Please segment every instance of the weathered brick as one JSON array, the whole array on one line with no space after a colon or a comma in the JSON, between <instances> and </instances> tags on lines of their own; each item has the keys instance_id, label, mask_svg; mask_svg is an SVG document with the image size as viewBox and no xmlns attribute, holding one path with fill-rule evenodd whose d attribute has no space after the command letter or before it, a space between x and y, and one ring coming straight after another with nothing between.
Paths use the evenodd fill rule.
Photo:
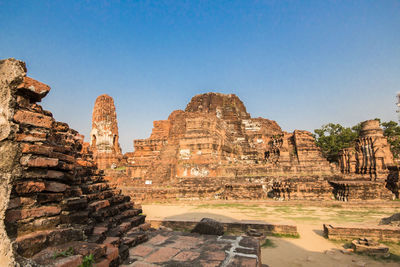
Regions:
<instances>
[{"instance_id":1,"label":"weathered brick","mask_svg":"<svg viewBox=\"0 0 400 267\"><path fill-rule=\"evenodd\" d=\"M178 261L190 261L194 260L200 256L200 253L196 252L186 251L182 251L173 258L173 260Z\"/></svg>"},{"instance_id":2,"label":"weathered brick","mask_svg":"<svg viewBox=\"0 0 400 267\"><path fill-rule=\"evenodd\" d=\"M55 227L60 224L60 217L58 216L54 216L52 217L44 217L36 219L28 223L13 223L17 225L17 234L18 236L40 230L44 230L56 228Z\"/></svg>"},{"instance_id":3,"label":"weathered brick","mask_svg":"<svg viewBox=\"0 0 400 267\"><path fill-rule=\"evenodd\" d=\"M57 166L59 162L58 159L53 158L41 157L33 157L29 155L21 157L20 162L23 166L36 167L41 167L46 168L51 167L55 167Z\"/></svg>"},{"instance_id":4,"label":"weathered brick","mask_svg":"<svg viewBox=\"0 0 400 267\"><path fill-rule=\"evenodd\" d=\"M22 182L18 182L15 186L15 191L19 194L26 194L30 193L41 192L45 190L45 183L41 181L24 181Z\"/></svg>"},{"instance_id":5,"label":"weathered brick","mask_svg":"<svg viewBox=\"0 0 400 267\"><path fill-rule=\"evenodd\" d=\"M22 83L17 87L19 95L20 94L26 96L33 100L35 102L40 102L42 98L46 96L50 90L50 87L47 85L29 77L24 77L24 79Z\"/></svg>"},{"instance_id":6,"label":"weathered brick","mask_svg":"<svg viewBox=\"0 0 400 267\"><path fill-rule=\"evenodd\" d=\"M75 165L73 164L69 164L65 162L61 161L59 161L58 168L59 168L63 170L69 171L73 171L75 169Z\"/></svg>"},{"instance_id":7,"label":"weathered brick","mask_svg":"<svg viewBox=\"0 0 400 267\"><path fill-rule=\"evenodd\" d=\"M74 198L65 199L63 200L61 204L62 204L63 210L81 210L86 209L87 205L87 200L84 196L84 198L78 197L72 197Z\"/></svg>"},{"instance_id":8,"label":"weathered brick","mask_svg":"<svg viewBox=\"0 0 400 267\"><path fill-rule=\"evenodd\" d=\"M67 229L48 230L36 232L29 234L17 237L15 241L17 246L17 252L21 255L25 257L31 257L47 246L52 246L61 244L72 241L82 240L83 236L83 232L81 230L69 228L65 228Z\"/></svg>"},{"instance_id":9,"label":"weathered brick","mask_svg":"<svg viewBox=\"0 0 400 267\"><path fill-rule=\"evenodd\" d=\"M258 266L258 259L256 258L251 258L239 256L236 255L231 261L228 265L228 267L237 267L235 266L251 267Z\"/></svg>"},{"instance_id":10,"label":"weathered brick","mask_svg":"<svg viewBox=\"0 0 400 267\"><path fill-rule=\"evenodd\" d=\"M106 254L106 258L111 261L112 261L118 258L119 254L119 249L110 244L107 244L106 247L107 247Z\"/></svg>"},{"instance_id":11,"label":"weathered brick","mask_svg":"<svg viewBox=\"0 0 400 267\"><path fill-rule=\"evenodd\" d=\"M61 171L51 170L47 170L43 168L29 168L27 171L23 172L22 177L27 178L36 178L49 179L47 178L54 179L61 179L65 177L66 175L65 173Z\"/></svg>"},{"instance_id":12,"label":"weathered brick","mask_svg":"<svg viewBox=\"0 0 400 267\"><path fill-rule=\"evenodd\" d=\"M24 110L18 110L13 117L16 122L23 124L32 125L37 127L50 128L51 128L53 122L53 118L39 113L36 113Z\"/></svg>"},{"instance_id":13,"label":"weathered brick","mask_svg":"<svg viewBox=\"0 0 400 267\"><path fill-rule=\"evenodd\" d=\"M16 134L16 138L15 136L16 141L31 142L47 141L46 140L47 134L45 133L32 133L28 134Z\"/></svg>"},{"instance_id":14,"label":"weathered brick","mask_svg":"<svg viewBox=\"0 0 400 267\"><path fill-rule=\"evenodd\" d=\"M26 143L22 145L21 149L22 153L27 154L37 154L44 155L48 156L53 150L53 148L48 146L31 144Z\"/></svg>"},{"instance_id":15,"label":"weathered brick","mask_svg":"<svg viewBox=\"0 0 400 267\"><path fill-rule=\"evenodd\" d=\"M226 256L224 251L207 251L206 254L207 259L212 260L220 261L224 260Z\"/></svg>"},{"instance_id":16,"label":"weathered brick","mask_svg":"<svg viewBox=\"0 0 400 267\"><path fill-rule=\"evenodd\" d=\"M47 236L51 234L50 230L46 231L35 232L27 235L26 235L18 237L16 240L16 244L18 244L17 249L18 253L23 256L27 257L32 256L44 248L47 238Z\"/></svg>"},{"instance_id":17,"label":"weathered brick","mask_svg":"<svg viewBox=\"0 0 400 267\"><path fill-rule=\"evenodd\" d=\"M50 170L48 170L46 175L48 178L57 179L62 179L65 175L65 173L60 171Z\"/></svg>"},{"instance_id":18,"label":"weathered brick","mask_svg":"<svg viewBox=\"0 0 400 267\"><path fill-rule=\"evenodd\" d=\"M148 256L145 260L145 261L153 263L158 263L165 262L169 260L176 255L179 251L178 249L170 248L166 247L162 247L157 251Z\"/></svg>"},{"instance_id":19,"label":"weathered brick","mask_svg":"<svg viewBox=\"0 0 400 267\"><path fill-rule=\"evenodd\" d=\"M89 212L87 211L83 211L77 212L73 211L69 212L67 211L63 211L60 217L62 223L70 224L74 223L75 224L85 224L88 222L89 216Z\"/></svg>"},{"instance_id":20,"label":"weathered brick","mask_svg":"<svg viewBox=\"0 0 400 267\"><path fill-rule=\"evenodd\" d=\"M155 245L159 245L165 242L169 237L164 236L160 235L158 235L152 238L148 241L148 244Z\"/></svg>"},{"instance_id":21,"label":"weathered brick","mask_svg":"<svg viewBox=\"0 0 400 267\"><path fill-rule=\"evenodd\" d=\"M35 199L34 198L26 197L18 197L10 199L10 200L8 204L8 209L13 209L22 206L30 206L34 204L35 203Z\"/></svg>"},{"instance_id":22,"label":"weathered brick","mask_svg":"<svg viewBox=\"0 0 400 267\"><path fill-rule=\"evenodd\" d=\"M110 204L108 200L99 200L101 201L97 201L89 204L89 208L93 211L98 211L100 209L110 206Z\"/></svg>"},{"instance_id":23,"label":"weathered brick","mask_svg":"<svg viewBox=\"0 0 400 267\"><path fill-rule=\"evenodd\" d=\"M9 222L14 222L18 220L29 218L37 218L45 216L50 216L59 214L61 212L61 208L57 206L40 206L42 207L17 210L8 210L6 213L6 221Z\"/></svg>"},{"instance_id":24,"label":"weathered brick","mask_svg":"<svg viewBox=\"0 0 400 267\"><path fill-rule=\"evenodd\" d=\"M76 164L83 167L93 167L94 165L92 162L80 159L78 159L77 161L76 159Z\"/></svg>"},{"instance_id":25,"label":"weathered brick","mask_svg":"<svg viewBox=\"0 0 400 267\"><path fill-rule=\"evenodd\" d=\"M153 250L153 248L149 246L143 245L139 245L135 247L134 247L129 250L129 254L132 256L137 256L144 257L150 254Z\"/></svg>"},{"instance_id":26,"label":"weathered brick","mask_svg":"<svg viewBox=\"0 0 400 267\"><path fill-rule=\"evenodd\" d=\"M83 256L81 255L72 255L74 256L64 257L58 258L56 262L54 264L55 267L70 267L79 266L81 265L83 260Z\"/></svg>"},{"instance_id":27,"label":"weathered brick","mask_svg":"<svg viewBox=\"0 0 400 267\"><path fill-rule=\"evenodd\" d=\"M52 152L50 156L53 158L59 158L57 159L72 163L73 162L75 162L75 158L72 156L65 154L57 152Z\"/></svg>"},{"instance_id":28,"label":"weathered brick","mask_svg":"<svg viewBox=\"0 0 400 267\"><path fill-rule=\"evenodd\" d=\"M61 193L41 193L37 194L37 199L38 203L42 203L40 204L51 202L58 202L62 200L63 196L63 194Z\"/></svg>"},{"instance_id":29,"label":"weathered brick","mask_svg":"<svg viewBox=\"0 0 400 267\"><path fill-rule=\"evenodd\" d=\"M46 184L45 190L47 191L54 192L64 192L69 186L66 185L62 183L56 182L48 182L44 183Z\"/></svg>"}]
</instances>

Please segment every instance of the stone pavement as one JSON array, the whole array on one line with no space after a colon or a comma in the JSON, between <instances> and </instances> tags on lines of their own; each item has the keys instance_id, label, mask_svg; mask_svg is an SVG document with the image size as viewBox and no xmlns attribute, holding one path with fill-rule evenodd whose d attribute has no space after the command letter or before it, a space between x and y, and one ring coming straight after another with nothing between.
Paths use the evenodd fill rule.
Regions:
<instances>
[{"instance_id":1,"label":"stone pavement","mask_svg":"<svg viewBox=\"0 0 400 267\"><path fill-rule=\"evenodd\" d=\"M210 267L257 266L261 266L260 248L259 241L251 237L239 236L224 236L202 235L183 232L175 232L163 230L157 230L152 233L150 238L147 242L140 245L129 250L129 258L122 267L143 267L166 266L199 266Z\"/></svg>"}]
</instances>

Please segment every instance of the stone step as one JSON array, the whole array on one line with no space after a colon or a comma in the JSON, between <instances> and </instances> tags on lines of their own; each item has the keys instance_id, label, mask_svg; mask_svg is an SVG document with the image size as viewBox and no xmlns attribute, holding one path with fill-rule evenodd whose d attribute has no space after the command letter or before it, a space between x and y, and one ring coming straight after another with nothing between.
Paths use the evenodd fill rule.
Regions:
<instances>
[{"instance_id":1,"label":"stone step","mask_svg":"<svg viewBox=\"0 0 400 267\"><path fill-rule=\"evenodd\" d=\"M40 231L18 237L15 241L17 251L21 256L26 257L30 257L34 255L39 252L46 247L50 246L54 246L62 244L73 241L83 240L83 231L79 229L66 228L64 229L59 229Z\"/></svg>"},{"instance_id":2,"label":"stone step","mask_svg":"<svg viewBox=\"0 0 400 267\"><path fill-rule=\"evenodd\" d=\"M82 185L81 188L83 193L86 194L91 194L99 192L104 191L110 188L109 184L108 184L104 182L100 182L102 183L86 184Z\"/></svg>"},{"instance_id":3,"label":"stone step","mask_svg":"<svg viewBox=\"0 0 400 267\"><path fill-rule=\"evenodd\" d=\"M98 226L96 226L93 230L93 231L89 237L88 236L88 241L94 243L99 243L103 242L106 238L106 232L108 231L108 227Z\"/></svg>"},{"instance_id":4,"label":"stone step","mask_svg":"<svg viewBox=\"0 0 400 267\"><path fill-rule=\"evenodd\" d=\"M120 238L118 237L107 237L103 242L103 244L108 245L106 244L110 244L114 246L119 247L121 242Z\"/></svg>"},{"instance_id":5,"label":"stone step","mask_svg":"<svg viewBox=\"0 0 400 267\"><path fill-rule=\"evenodd\" d=\"M148 236L146 233L142 232L135 232L133 233L127 234L126 236L122 238L122 244L128 246L128 247L132 247L142 243L148 240Z\"/></svg>"},{"instance_id":6,"label":"stone step","mask_svg":"<svg viewBox=\"0 0 400 267\"><path fill-rule=\"evenodd\" d=\"M114 216L115 216L121 212L128 209L132 209L133 207L133 203L129 202L125 202L117 205L108 207L104 209L101 209L93 213L92 212L92 217L96 219L96 221L100 222L104 221L107 217Z\"/></svg>"},{"instance_id":7,"label":"stone step","mask_svg":"<svg viewBox=\"0 0 400 267\"><path fill-rule=\"evenodd\" d=\"M134 227L139 226L139 225L144 223L145 219L146 216L142 215L137 215L137 216L125 219L126 220L123 220L121 224L120 224L116 227L110 230L107 234L107 236L119 236L119 237L123 235L129 231Z\"/></svg>"},{"instance_id":8,"label":"stone step","mask_svg":"<svg viewBox=\"0 0 400 267\"><path fill-rule=\"evenodd\" d=\"M119 248L111 245L107 245L106 248L106 255L101 258L97 259L94 264L94 267L115 267L119 266L120 258L119 252Z\"/></svg>"},{"instance_id":9,"label":"stone step","mask_svg":"<svg viewBox=\"0 0 400 267\"><path fill-rule=\"evenodd\" d=\"M94 243L90 243L81 241L71 242L65 243L61 245L49 247L41 251L33 256L32 259L39 264L47 266L75 266L73 265L67 265L67 263L70 264L77 262L79 258L82 260L84 255L85 256L92 254L94 259L98 259L102 257L106 256L107 246ZM82 257L75 257L80 256Z\"/></svg>"},{"instance_id":10,"label":"stone step","mask_svg":"<svg viewBox=\"0 0 400 267\"><path fill-rule=\"evenodd\" d=\"M89 212L84 210L83 211L77 212L70 212L64 211L61 213L60 218L61 223L66 224L85 224L88 222L89 216Z\"/></svg>"},{"instance_id":11,"label":"stone step","mask_svg":"<svg viewBox=\"0 0 400 267\"><path fill-rule=\"evenodd\" d=\"M122 212L122 213L114 217L117 221L121 221L125 219L130 217L134 217L142 213L142 209L129 209Z\"/></svg>"}]
</instances>

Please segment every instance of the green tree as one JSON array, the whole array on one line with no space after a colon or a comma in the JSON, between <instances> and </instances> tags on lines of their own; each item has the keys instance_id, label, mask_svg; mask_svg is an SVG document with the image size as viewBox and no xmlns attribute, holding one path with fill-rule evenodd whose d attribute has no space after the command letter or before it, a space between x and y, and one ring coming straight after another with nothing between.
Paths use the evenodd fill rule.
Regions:
<instances>
[{"instance_id":1,"label":"green tree","mask_svg":"<svg viewBox=\"0 0 400 267\"><path fill-rule=\"evenodd\" d=\"M399 159L400 151L400 127L397 122L392 121L388 121L390 122L382 122L381 125L383 128L384 136L388 138L387 139L394 157Z\"/></svg>"},{"instance_id":2,"label":"green tree","mask_svg":"<svg viewBox=\"0 0 400 267\"><path fill-rule=\"evenodd\" d=\"M344 127L339 124L331 123L324 125L319 129L314 130L315 133L316 143L322 150L323 155L331 162L337 162L338 160L339 151L344 148L350 147L354 141L358 138L360 129L360 125L357 125L352 128Z\"/></svg>"}]
</instances>

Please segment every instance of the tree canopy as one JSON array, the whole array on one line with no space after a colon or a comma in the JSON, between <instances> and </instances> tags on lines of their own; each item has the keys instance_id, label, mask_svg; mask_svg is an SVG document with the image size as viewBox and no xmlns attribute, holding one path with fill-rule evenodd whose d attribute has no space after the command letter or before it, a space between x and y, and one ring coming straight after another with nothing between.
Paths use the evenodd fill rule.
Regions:
<instances>
[{"instance_id":1,"label":"tree canopy","mask_svg":"<svg viewBox=\"0 0 400 267\"><path fill-rule=\"evenodd\" d=\"M389 144L390 144L391 150L395 158L399 158L400 152L400 127L397 122L392 121L388 121L390 122L385 122L381 123L384 132L384 136L386 136Z\"/></svg>"},{"instance_id":2,"label":"tree canopy","mask_svg":"<svg viewBox=\"0 0 400 267\"><path fill-rule=\"evenodd\" d=\"M359 131L344 127L339 124L330 123L325 125L324 125L319 129L315 129L314 131L316 135L316 143L322 150L323 155L331 162L338 162L338 157L339 151L344 148L350 147L353 142L357 139L359 135Z\"/></svg>"}]
</instances>

